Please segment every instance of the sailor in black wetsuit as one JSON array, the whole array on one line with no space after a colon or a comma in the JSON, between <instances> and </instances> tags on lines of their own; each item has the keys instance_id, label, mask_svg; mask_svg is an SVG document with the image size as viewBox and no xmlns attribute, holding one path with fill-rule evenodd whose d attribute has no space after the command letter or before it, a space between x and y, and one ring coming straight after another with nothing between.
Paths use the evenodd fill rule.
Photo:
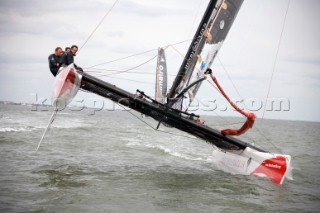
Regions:
<instances>
[{"instance_id":1,"label":"sailor in black wetsuit","mask_svg":"<svg viewBox=\"0 0 320 213\"><path fill-rule=\"evenodd\" d=\"M76 45L72 45L70 51L63 55L63 63L66 67L67 66L73 63L74 63L75 68L79 71L83 71L81 67L77 66L74 62L74 55L75 57L78 50L78 47Z\"/></svg>"},{"instance_id":2,"label":"sailor in black wetsuit","mask_svg":"<svg viewBox=\"0 0 320 213\"><path fill-rule=\"evenodd\" d=\"M65 53L66 55L69 51L70 53L71 48L70 47L66 47L65 50L64 54Z\"/></svg>"},{"instance_id":3,"label":"sailor in black wetsuit","mask_svg":"<svg viewBox=\"0 0 320 213\"><path fill-rule=\"evenodd\" d=\"M48 58L49 66L51 73L55 76L57 75L58 71L62 64L62 60L61 56L63 52L62 53L62 49L61 47L57 47L55 50L55 53L51 54Z\"/></svg>"}]
</instances>

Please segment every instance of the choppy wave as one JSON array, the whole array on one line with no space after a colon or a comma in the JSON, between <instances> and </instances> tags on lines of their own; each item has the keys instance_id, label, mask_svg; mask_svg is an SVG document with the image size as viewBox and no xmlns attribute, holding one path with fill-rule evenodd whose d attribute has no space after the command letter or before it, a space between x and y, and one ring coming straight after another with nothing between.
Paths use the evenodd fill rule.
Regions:
<instances>
[{"instance_id":1,"label":"choppy wave","mask_svg":"<svg viewBox=\"0 0 320 213\"><path fill-rule=\"evenodd\" d=\"M27 132L36 131L41 129L45 129L47 127L45 126L28 126L16 127L12 127L8 126L10 127L4 127L0 128L0 132ZM77 123L73 124L71 123L67 123L65 124L54 125L50 128L65 129L77 128L84 127L88 127L91 125L87 124L81 124Z\"/></svg>"},{"instance_id":2,"label":"choppy wave","mask_svg":"<svg viewBox=\"0 0 320 213\"><path fill-rule=\"evenodd\" d=\"M187 154L184 154L177 151L172 150L169 148L162 145L157 145L145 144L134 142L130 142L126 145L129 146L142 146L148 148L159 150L163 152L172 156L173 156L187 160L198 161L206 161L207 159L200 157L194 157Z\"/></svg>"},{"instance_id":3,"label":"choppy wave","mask_svg":"<svg viewBox=\"0 0 320 213\"><path fill-rule=\"evenodd\" d=\"M37 130L45 127L2 127L4 128L0 128L0 132L28 132L36 130Z\"/></svg>"},{"instance_id":4,"label":"choppy wave","mask_svg":"<svg viewBox=\"0 0 320 213\"><path fill-rule=\"evenodd\" d=\"M302 169L294 169L295 181L285 181L283 186L276 186L267 179L248 176L234 175L220 171L214 163L217 159L212 152L213 147L200 140L191 140L184 137L170 136L147 130L144 123L137 122L129 113L101 111L99 115L86 117L79 113L57 117L53 124L53 131L49 132L44 142L46 147L34 154L34 150L49 119L51 113L29 113L30 110L23 110L10 107L0 119L1 171L3 181L0 185L5 201L0 208L0 212L23 212L27 209L31 212L47 211L58 212L66 208L71 211L76 209L80 212L93 212L98 210L87 205L106 202L128 204L124 206L114 205L102 206L101 212L106 211L122 212L132 209L138 213L143 205L145 211L172 212L198 212L200 206L209 212L231 212L235 209L250 212L281 212L284 208L292 212L318 212L319 200L317 187L320 181L318 173L318 165L310 163L319 160L319 155L315 146L319 140L319 123L280 122L265 120L263 126L270 138L277 139L279 145L289 153L295 153L294 164ZM252 136L256 141L265 140L257 131L252 131ZM288 131L288 127L293 134L277 134ZM190 202L195 196L197 201ZM266 205L264 201L273 205Z\"/></svg>"}]
</instances>

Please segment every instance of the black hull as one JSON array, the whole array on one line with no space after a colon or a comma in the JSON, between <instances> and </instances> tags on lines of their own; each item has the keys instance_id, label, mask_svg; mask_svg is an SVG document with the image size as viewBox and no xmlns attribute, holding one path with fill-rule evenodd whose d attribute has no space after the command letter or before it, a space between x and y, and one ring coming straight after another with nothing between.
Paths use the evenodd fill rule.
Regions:
<instances>
[{"instance_id":1,"label":"black hull","mask_svg":"<svg viewBox=\"0 0 320 213\"><path fill-rule=\"evenodd\" d=\"M248 147L261 152L267 152L265 151L253 146L236 138L222 135L220 132L205 125L197 123L186 114L178 111L156 101L147 99L142 96L128 92L113 85L85 73L83 73L81 85L81 88L88 91L104 97L110 99L115 102L151 117L160 122L164 123L202 139L209 143L226 150L242 150Z\"/></svg>"}]
</instances>

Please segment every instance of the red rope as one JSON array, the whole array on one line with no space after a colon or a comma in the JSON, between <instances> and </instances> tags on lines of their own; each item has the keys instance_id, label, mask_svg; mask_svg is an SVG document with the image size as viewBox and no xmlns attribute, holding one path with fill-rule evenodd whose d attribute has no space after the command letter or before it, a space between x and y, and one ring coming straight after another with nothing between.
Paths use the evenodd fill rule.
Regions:
<instances>
[{"instance_id":1,"label":"red rope","mask_svg":"<svg viewBox=\"0 0 320 213\"><path fill-rule=\"evenodd\" d=\"M227 135L239 135L243 134L249 129L253 127L255 120L256 116L254 113L248 112L245 111L235 104L228 96L220 85L216 78L216 77L211 74L212 75L210 75L213 81L217 86L219 90L221 93L231 105L231 106L246 117L247 117L247 120L240 129L226 129L221 131L222 134Z\"/></svg>"}]
</instances>

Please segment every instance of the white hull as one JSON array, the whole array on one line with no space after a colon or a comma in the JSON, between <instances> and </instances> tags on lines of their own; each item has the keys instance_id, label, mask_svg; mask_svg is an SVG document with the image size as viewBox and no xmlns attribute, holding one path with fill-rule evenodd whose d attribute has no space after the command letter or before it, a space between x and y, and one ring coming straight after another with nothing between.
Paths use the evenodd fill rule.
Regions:
<instances>
[{"instance_id":1,"label":"white hull","mask_svg":"<svg viewBox=\"0 0 320 213\"><path fill-rule=\"evenodd\" d=\"M214 164L221 170L231 173L235 174L250 175L262 177L268 177L274 182L278 184L282 184L284 179L291 168L290 164L291 162L291 156L289 155L276 154L260 152L248 147L244 150L241 151L231 152L226 151L217 149L213 151Z\"/></svg>"}]
</instances>

